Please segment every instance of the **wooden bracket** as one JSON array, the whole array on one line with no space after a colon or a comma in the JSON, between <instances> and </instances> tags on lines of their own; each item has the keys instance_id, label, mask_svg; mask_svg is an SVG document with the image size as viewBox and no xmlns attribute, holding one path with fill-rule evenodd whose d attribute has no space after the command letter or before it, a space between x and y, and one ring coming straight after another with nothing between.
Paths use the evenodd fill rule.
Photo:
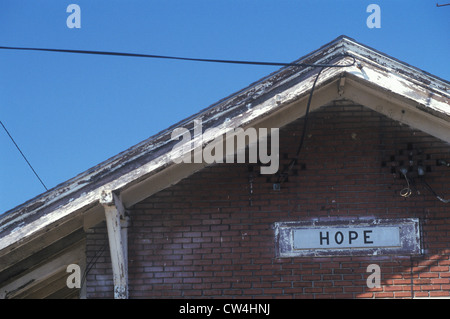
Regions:
<instances>
[{"instance_id":1,"label":"wooden bracket","mask_svg":"<svg viewBox=\"0 0 450 319\"><path fill-rule=\"evenodd\" d=\"M114 299L128 299L128 256L127 234L128 218L126 215L125 209L119 197L111 191L103 191L101 195L100 202L104 207L107 227L111 258L113 272L114 286Z\"/></svg>"}]
</instances>

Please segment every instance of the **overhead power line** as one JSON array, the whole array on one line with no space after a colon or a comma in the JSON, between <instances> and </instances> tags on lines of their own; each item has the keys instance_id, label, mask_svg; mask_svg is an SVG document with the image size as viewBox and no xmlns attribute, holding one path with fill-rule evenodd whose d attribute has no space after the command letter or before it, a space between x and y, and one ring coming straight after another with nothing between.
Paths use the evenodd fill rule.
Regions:
<instances>
[{"instance_id":1,"label":"overhead power line","mask_svg":"<svg viewBox=\"0 0 450 319\"><path fill-rule=\"evenodd\" d=\"M356 64L356 59L352 55L346 54L341 55L344 57L349 57L353 60L351 63L342 65L338 64L304 63L295 63L271 62L251 61L233 60L213 59L182 57L159 55L134 53L114 52L103 51L81 50L60 49L40 48L18 47L14 47L0 46L0 49L7 50L36 51L46 52L65 53L109 56L134 57L142 58L165 59L200 62L221 63L231 64L252 65L275 66L282 66L287 67L291 66L300 67L318 67L322 68L333 67L349 67ZM3 127L23 157L46 190L47 188L29 162L5 127L2 122ZM310 95L308 103L308 109L311 99L315 84L322 70L321 69L316 78L312 89ZM303 141L303 139L305 132L303 132L302 140L295 158L298 158ZM290 169L292 168L292 163Z\"/></svg>"},{"instance_id":2,"label":"overhead power line","mask_svg":"<svg viewBox=\"0 0 450 319\"><path fill-rule=\"evenodd\" d=\"M201 62L221 63L254 65L277 66L292 66L315 67L348 67L355 64L355 59L352 55L345 54L343 55L353 58L353 63L346 65L317 64L303 63L294 63L272 62L251 61L233 60L212 59L181 57L158 55L133 53L115 52L101 51L81 50L59 49L37 48L15 47L0 46L0 49L9 50L36 51L79 54L98 55L111 56L134 57L145 58L164 59L177 60Z\"/></svg>"},{"instance_id":3,"label":"overhead power line","mask_svg":"<svg viewBox=\"0 0 450 319\"><path fill-rule=\"evenodd\" d=\"M11 135L2 122L1 120L0 123L3 128L11 140L18 150L33 172L45 189L45 190L49 190L48 189L44 183L26 157Z\"/></svg>"}]
</instances>

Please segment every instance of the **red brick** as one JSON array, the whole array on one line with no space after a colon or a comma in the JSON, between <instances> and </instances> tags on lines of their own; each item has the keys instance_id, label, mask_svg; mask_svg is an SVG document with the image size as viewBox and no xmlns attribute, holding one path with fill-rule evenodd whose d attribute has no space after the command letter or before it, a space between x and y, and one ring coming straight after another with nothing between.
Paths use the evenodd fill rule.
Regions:
<instances>
[{"instance_id":1,"label":"red brick","mask_svg":"<svg viewBox=\"0 0 450 319\"><path fill-rule=\"evenodd\" d=\"M430 297L449 297L450 295L450 291L430 291Z\"/></svg>"},{"instance_id":2,"label":"red brick","mask_svg":"<svg viewBox=\"0 0 450 319\"><path fill-rule=\"evenodd\" d=\"M394 292L394 296L400 298L411 298L412 294L411 291L405 291L401 292L397 291L398 292Z\"/></svg>"},{"instance_id":3,"label":"red brick","mask_svg":"<svg viewBox=\"0 0 450 319\"><path fill-rule=\"evenodd\" d=\"M394 293L390 292L378 292L376 293L375 294L375 298L392 298L394 297Z\"/></svg>"},{"instance_id":4,"label":"red brick","mask_svg":"<svg viewBox=\"0 0 450 319\"><path fill-rule=\"evenodd\" d=\"M450 239L450 223L447 219L449 209L425 191L406 199L399 197L399 191L405 186L404 179L393 177L390 171L390 155L400 158L399 150L405 149L408 143L420 148L432 158L425 165L431 165L432 171L427 173L427 182L438 189L443 197L450 197L450 191L439 186L450 183L450 177L434 165L436 158L445 158L449 153L448 145L422 132L411 129L361 106L342 105L338 103L311 113L309 134L304 146L305 152L301 160L307 167L282 185L281 191L272 191L273 176L260 176L256 167L253 172L253 193L249 194L249 172L247 164L218 164L207 167L172 186L142 201L129 209L133 221L128 232L130 296L138 298L192 297L308 298L411 298L411 277L412 275L414 296L448 297L450 289L450 264L448 243ZM274 243L273 223L279 221L322 219L357 218L361 216L380 218L421 218L425 254L415 256L365 256L347 257L277 258ZM88 234L86 247L88 262L94 259L98 251L106 246L104 253L94 264L87 277L87 297L113 297L112 274L105 223L101 223ZM303 120L299 119L280 130L280 152L289 158L280 157L280 164L288 165L302 133ZM366 284L366 266L373 263L381 265L382 287L369 289ZM358 140L351 139L352 133L356 133ZM386 161L386 167L381 167L381 161Z\"/></svg>"}]
</instances>

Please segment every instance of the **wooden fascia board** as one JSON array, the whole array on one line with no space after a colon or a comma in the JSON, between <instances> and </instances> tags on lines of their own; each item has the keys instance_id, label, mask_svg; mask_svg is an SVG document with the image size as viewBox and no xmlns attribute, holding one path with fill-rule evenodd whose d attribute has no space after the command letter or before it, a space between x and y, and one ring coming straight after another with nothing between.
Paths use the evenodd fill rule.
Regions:
<instances>
[{"instance_id":1,"label":"wooden fascia board","mask_svg":"<svg viewBox=\"0 0 450 319\"><path fill-rule=\"evenodd\" d=\"M61 239L72 234L83 227L83 216L76 213L68 217L64 218L39 230L31 237L23 237L17 241L10 244L7 249L0 250L0 271L2 271L14 264L36 253L37 253Z\"/></svg>"},{"instance_id":2,"label":"wooden fascia board","mask_svg":"<svg viewBox=\"0 0 450 319\"><path fill-rule=\"evenodd\" d=\"M383 94L400 98L405 100L408 105L419 108L423 111L435 117L448 121L450 120L450 94L438 91L414 80L415 79L406 78L399 74L393 73L391 70L385 69L366 67L363 66L362 69L351 67L346 70L347 77L361 83L361 87L365 87L376 91L383 92Z\"/></svg>"},{"instance_id":3,"label":"wooden fascia board","mask_svg":"<svg viewBox=\"0 0 450 319\"><path fill-rule=\"evenodd\" d=\"M366 106L393 119L416 128L445 141L449 142L450 136L450 94L445 92L450 89L450 86L444 87L445 83L439 80L433 85L429 84L427 85L422 82L417 80L417 77L407 77L404 75L406 71L399 73L394 70L398 70L399 66L382 67L380 66L376 67L366 62L361 63L362 68L355 67L351 67L345 70L346 86L343 97ZM367 94L369 94L373 97L369 99Z\"/></svg>"},{"instance_id":4,"label":"wooden fascia board","mask_svg":"<svg viewBox=\"0 0 450 319\"><path fill-rule=\"evenodd\" d=\"M166 148L162 154L124 173L120 168L129 165L137 157L149 153L167 144L167 137L156 143L141 143L127 151L67 183L63 189L59 189L49 195L43 200L44 204L37 210L29 209L12 217L15 222L24 221L24 225L20 225L0 240L0 251L16 243L32 237L62 218L67 218L77 212L84 212L84 216L90 216L91 212L98 211L98 201L104 189L120 192L124 203L128 207L157 191L172 184L202 168L202 164L182 167L173 164L171 159L179 155ZM294 71L290 68L286 68L259 82L211 109L198 113L180 124L190 125L197 116L218 129L218 134L222 134L231 127L247 127L269 119L284 118L285 123L298 117L282 116L286 106L295 104L301 100L305 101L317 73L310 68ZM306 59L310 62L328 61L339 54L346 53L354 55L363 65L362 70L355 66L343 69L335 68L328 68L323 71L317 84L314 100L319 101L319 91L344 74L357 78L365 85L385 88L386 84L375 76L381 74L385 80L406 84L402 86L402 91L392 91L394 95L409 95L405 88L409 85L423 87L426 81L435 92L424 105L438 114L445 114L448 110L448 94L444 93L448 86L445 82L435 79L412 68L402 65L397 61L388 58L350 40L345 38L314 53ZM108 170L112 172L107 175L106 182L94 188L82 188L97 176ZM133 193L149 180L157 182L158 178L162 178L161 186L154 187L148 192ZM56 207L48 208L52 202L61 197L68 198L64 203ZM27 222L27 215L39 215L31 222ZM177 126L173 126L163 133L167 136ZM357 99L344 90L344 97ZM352 62L349 58L341 59L339 63ZM409 93L412 103L416 97ZM100 219L93 218L88 225ZM400 72L396 76L391 71ZM327 94L327 98L335 95ZM125 162L121 157L127 157ZM364 101L357 101L364 105ZM302 116L301 110L298 115Z\"/></svg>"},{"instance_id":5,"label":"wooden fascia board","mask_svg":"<svg viewBox=\"0 0 450 319\"><path fill-rule=\"evenodd\" d=\"M0 299L11 298L37 285L38 285L57 273L66 270L68 265L73 264L83 265L85 257L85 242L76 245L75 247L69 248L48 262L31 270L27 273L13 281L1 287L0 288Z\"/></svg>"},{"instance_id":6,"label":"wooden fascia board","mask_svg":"<svg viewBox=\"0 0 450 319\"><path fill-rule=\"evenodd\" d=\"M450 82L439 78L423 70L417 68L395 58L387 55L374 49L356 42L356 41L348 38L343 39L345 48L345 52L355 57L358 62L362 65L373 69L384 70L388 73L393 75L397 75L413 83L418 86L423 86L431 90L448 97L450 90Z\"/></svg>"},{"instance_id":7,"label":"wooden fascia board","mask_svg":"<svg viewBox=\"0 0 450 319\"><path fill-rule=\"evenodd\" d=\"M408 102L407 97L395 95L388 91L380 90L380 88L372 89L364 85L357 81L348 80L344 95L345 97L354 102L365 106L396 121L422 131L446 142L450 144L450 122L443 119L439 118Z\"/></svg>"},{"instance_id":8,"label":"wooden fascia board","mask_svg":"<svg viewBox=\"0 0 450 319\"><path fill-rule=\"evenodd\" d=\"M130 207L159 191L168 187L191 175L208 165L205 163L181 163L177 165L173 165L158 173L141 180L120 191L121 196L123 203L126 207ZM264 116L256 118L245 125L241 122L233 122L237 119L230 120L229 124L235 127L240 127L244 129L251 127L258 129L262 127L280 128L298 118L304 116L306 110L308 95L303 95L300 99L295 99L295 88L290 92L285 92L285 94L274 96L273 100L267 102L272 111ZM310 110L311 112L328 103L340 97L338 94L338 79L335 74L334 79L320 87L316 88L317 95L312 99ZM225 135L229 128L228 126L214 136L209 138L208 143L214 143L218 135L224 136L224 144L225 142ZM278 107L273 107L276 103Z\"/></svg>"},{"instance_id":9,"label":"wooden fascia board","mask_svg":"<svg viewBox=\"0 0 450 319\"><path fill-rule=\"evenodd\" d=\"M220 101L144 141L65 182L51 190L25 203L1 216L0 221L0 236L12 229L16 230L21 228L22 223L27 223L32 219L39 218L34 215L44 211L57 210L63 207L73 211L75 205L69 205L77 197L83 196L90 197L93 185L98 188L103 182L106 189L110 189L110 185L106 185L106 181L111 182L116 176L125 174L125 170L128 174L127 168L135 169L141 166L142 162L158 161L158 156L149 158L148 154L167 154L167 145L171 143L170 135L175 127L189 127L195 118L201 118L204 125L215 126L217 122L222 122L227 118L232 118L240 113L245 112L247 107L251 109L267 96L294 81L308 81L314 68L310 67L285 67L250 85L246 88ZM295 62L310 63L331 63L339 59L343 51L343 43L341 39L337 39ZM0 245L0 250L4 246Z\"/></svg>"},{"instance_id":10,"label":"wooden fascia board","mask_svg":"<svg viewBox=\"0 0 450 319\"><path fill-rule=\"evenodd\" d=\"M50 277L44 281L14 296L15 299L44 299L49 296L63 289L68 287L66 282L68 275L67 271L61 270L59 272Z\"/></svg>"},{"instance_id":11,"label":"wooden fascia board","mask_svg":"<svg viewBox=\"0 0 450 319\"><path fill-rule=\"evenodd\" d=\"M20 276L31 268L49 259L58 254L69 246L71 246L78 242L85 240L86 236L82 229L81 228L61 239L57 240L49 245L46 246L40 245L43 238L39 238L39 240L34 240L31 244L23 246L22 247L11 252L6 257L0 258L1 261L0 266L0 285L4 285Z\"/></svg>"},{"instance_id":12,"label":"wooden fascia board","mask_svg":"<svg viewBox=\"0 0 450 319\"><path fill-rule=\"evenodd\" d=\"M450 123L440 118L430 114L416 107L418 102L412 100L410 96L400 89L396 91L391 89L401 87L397 85L382 87L383 79L378 73L370 75L377 77L380 83L373 86L354 74L361 70L355 68L335 73L317 87L312 100L311 112L336 99L346 99L368 107L395 120L414 127L448 142L450 138ZM271 109L255 121L249 121L246 127L282 127L296 119L304 116L306 107L307 95L299 96L298 92L307 92L294 86L264 102L269 105L279 104L279 108L271 107L265 108L263 103L254 111ZM172 167L162 172L160 176L166 176L161 179L151 177L122 192L124 202L128 207L192 174L206 165L200 164L184 164L184 166ZM342 78L346 79L342 88L338 88ZM237 128L239 123L227 123ZM427 101L438 105L441 101ZM241 121L240 127L245 128ZM404 79L399 82L404 83Z\"/></svg>"},{"instance_id":13,"label":"wooden fascia board","mask_svg":"<svg viewBox=\"0 0 450 319\"><path fill-rule=\"evenodd\" d=\"M92 207L97 205L103 191L106 190L120 193L124 190L133 185L174 165L173 159L180 155L177 151L171 150L148 162L124 174L118 174L113 178L109 177L110 181L96 188L88 190L75 198L70 198L66 204L52 209L48 212L44 209L40 216L36 216L31 222L26 222L25 216L18 217L23 221L23 225L20 225L0 240L0 252L10 246L25 241L26 238L31 238L62 219L67 218L78 213L92 209ZM244 128L282 107L293 102L297 99L307 95L312 85L316 72L310 74L304 79L292 87L279 94L276 94L242 113L238 113L234 118L227 118L220 124L215 126L218 130L217 134L222 134L230 129L230 125ZM339 69L326 69L321 75L316 87L320 87L322 83L326 83L339 73ZM124 202L127 206L132 205L135 201L127 201L124 197ZM32 211L26 213L30 215L37 212ZM215 136L210 136L212 141Z\"/></svg>"}]
</instances>

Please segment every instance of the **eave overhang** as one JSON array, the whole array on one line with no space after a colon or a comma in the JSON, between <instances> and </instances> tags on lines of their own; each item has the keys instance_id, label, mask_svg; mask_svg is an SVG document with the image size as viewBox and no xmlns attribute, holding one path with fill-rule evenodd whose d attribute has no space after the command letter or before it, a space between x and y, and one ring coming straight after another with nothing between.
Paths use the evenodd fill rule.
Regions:
<instances>
[{"instance_id":1,"label":"eave overhang","mask_svg":"<svg viewBox=\"0 0 450 319\"><path fill-rule=\"evenodd\" d=\"M195 119L201 119L204 130L215 127L215 135L203 136L203 144L215 141L216 137L234 128L263 127L275 127L280 128L305 114L307 98L319 68L310 67L285 67L227 98L207 108L89 170L4 214L0 219L0 272L15 263L28 253L32 254L52 242L80 228L88 229L104 219L104 212L99 200L103 191L111 191L117 193L126 209L131 206L203 168L207 164L175 164L173 159L181 155L174 147L178 140L171 140L172 131L178 127L193 129ZM353 56L357 63L351 67L341 68L325 68L319 77L311 104L311 112L334 100L351 100L450 143L450 83L344 37L340 37L297 61L303 63L350 64ZM20 247L27 252L16 252Z\"/></svg>"}]
</instances>

